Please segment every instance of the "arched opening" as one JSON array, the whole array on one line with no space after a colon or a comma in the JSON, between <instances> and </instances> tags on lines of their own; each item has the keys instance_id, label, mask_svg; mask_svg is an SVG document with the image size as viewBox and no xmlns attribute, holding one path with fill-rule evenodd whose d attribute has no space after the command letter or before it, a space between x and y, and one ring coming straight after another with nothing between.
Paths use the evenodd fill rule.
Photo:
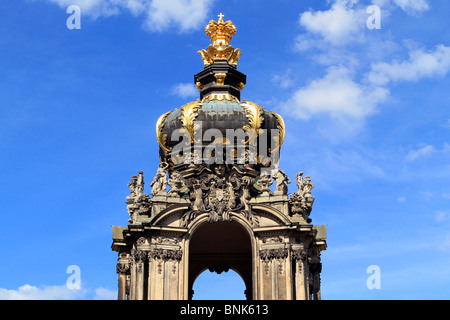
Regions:
<instances>
[{"instance_id":1,"label":"arched opening","mask_svg":"<svg viewBox=\"0 0 450 320\"><path fill-rule=\"evenodd\" d=\"M204 271L208 270L219 274L230 269L237 272L244 282L246 298L252 300L252 266L251 243L250 234L237 222L233 221L231 222L203 223L196 229L191 237L189 248L189 298L192 299L193 295L193 285L198 276Z\"/></svg>"},{"instance_id":2,"label":"arched opening","mask_svg":"<svg viewBox=\"0 0 450 320\"><path fill-rule=\"evenodd\" d=\"M231 269L228 271L219 273L212 272L207 269L200 274L194 282L193 289L194 294L192 298L194 300L246 300L245 292L246 288L243 280L238 273Z\"/></svg>"}]
</instances>

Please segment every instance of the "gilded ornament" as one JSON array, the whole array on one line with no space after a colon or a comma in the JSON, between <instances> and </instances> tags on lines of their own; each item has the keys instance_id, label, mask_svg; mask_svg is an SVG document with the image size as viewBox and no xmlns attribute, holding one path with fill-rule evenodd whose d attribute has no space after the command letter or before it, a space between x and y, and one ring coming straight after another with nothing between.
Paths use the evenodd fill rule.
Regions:
<instances>
[{"instance_id":1,"label":"gilded ornament","mask_svg":"<svg viewBox=\"0 0 450 320\"><path fill-rule=\"evenodd\" d=\"M221 102L225 100L228 101L235 102L239 103L239 99L236 97L228 93L212 93L205 96L204 96L201 102L203 103L211 101L216 101Z\"/></svg>"},{"instance_id":2,"label":"gilded ornament","mask_svg":"<svg viewBox=\"0 0 450 320\"><path fill-rule=\"evenodd\" d=\"M171 112L172 111L169 111L160 116L156 124L156 132L157 140L160 146L164 152L166 154L171 152L173 148L169 148L166 146L167 138L167 134L162 134L162 130L164 126L164 122L167 117Z\"/></svg>"},{"instance_id":3,"label":"gilded ornament","mask_svg":"<svg viewBox=\"0 0 450 320\"><path fill-rule=\"evenodd\" d=\"M230 20L225 22L223 18L224 14L220 14L218 21L210 20L209 24L205 27L205 31L206 35L208 35L215 46L219 46L228 45L232 38L236 33L236 28Z\"/></svg>"},{"instance_id":4,"label":"gilded ornament","mask_svg":"<svg viewBox=\"0 0 450 320\"><path fill-rule=\"evenodd\" d=\"M273 139L276 146L272 151L269 147L269 152L272 153L277 152L281 147L283 143L285 135L285 126L283 118L278 114L274 112L271 113L275 116L275 117L277 120L277 126L279 134L278 136L274 136Z\"/></svg>"},{"instance_id":5,"label":"gilded ornament","mask_svg":"<svg viewBox=\"0 0 450 320\"><path fill-rule=\"evenodd\" d=\"M218 73L214 74L214 75L216 79L216 84L219 85L224 85L225 80L226 76L226 73Z\"/></svg>"},{"instance_id":6,"label":"gilded ornament","mask_svg":"<svg viewBox=\"0 0 450 320\"><path fill-rule=\"evenodd\" d=\"M205 28L205 32L210 38L212 42L207 49L203 49L198 52L201 56L205 66L211 64L215 61L220 60L228 61L230 65L236 66L240 56L242 53L239 49L235 49L228 44L236 33L236 28L231 21L225 22L221 13L218 21L211 20Z\"/></svg>"},{"instance_id":7,"label":"gilded ornament","mask_svg":"<svg viewBox=\"0 0 450 320\"><path fill-rule=\"evenodd\" d=\"M182 123L182 128L188 132L190 137L190 141L192 145L194 142L194 135L195 131L199 127L195 124L195 120L198 115L197 111L201 107L201 103L198 101L193 101L182 106L180 110L181 110L181 115L179 118Z\"/></svg>"},{"instance_id":8,"label":"gilded ornament","mask_svg":"<svg viewBox=\"0 0 450 320\"><path fill-rule=\"evenodd\" d=\"M243 126L243 130L247 131L252 130L249 139L246 143L250 142L254 143L256 138L260 133L260 129L263 121L264 121L263 112L264 114L264 109L260 106L255 103L243 100L245 101L241 105L244 110L245 110L245 114L250 124Z\"/></svg>"}]
</instances>

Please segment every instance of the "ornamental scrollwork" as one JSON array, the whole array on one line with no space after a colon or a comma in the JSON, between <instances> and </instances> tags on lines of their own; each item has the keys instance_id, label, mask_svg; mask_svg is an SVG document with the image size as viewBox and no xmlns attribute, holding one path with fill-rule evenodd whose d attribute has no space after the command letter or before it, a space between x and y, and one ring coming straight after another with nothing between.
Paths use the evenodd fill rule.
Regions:
<instances>
[{"instance_id":1,"label":"ornamental scrollwork","mask_svg":"<svg viewBox=\"0 0 450 320\"><path fill-rule=\"evenodd\" d=\"M223 221L231 221L231 213L241 214L249 221L251 225L258 225L258 220L254 215L249 204L250 196L249 188L254 184L254 178L242 174L234 170L227 170L225 165L215 165L212 169L208 169L198 175L186 179L186 185L190 193L191 205L191 209L183 215L182 219L181 226L185 227L201 213L208 213L208 222L212 223Z\"/></svg>"}]
</instances>

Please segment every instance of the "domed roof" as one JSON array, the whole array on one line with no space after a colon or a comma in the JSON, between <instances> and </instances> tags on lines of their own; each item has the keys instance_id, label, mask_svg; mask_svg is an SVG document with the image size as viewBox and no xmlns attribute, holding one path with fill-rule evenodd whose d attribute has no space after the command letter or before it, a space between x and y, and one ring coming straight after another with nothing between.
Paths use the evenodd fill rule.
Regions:
<instances>
[{"instance_id":1,"label":"domed roof","mask_svg":"<svg viewBox=\"0 0 450 320\"><path fill-rule=\"evenodd\" d=\"M239 49L235 49L228 44L236 30L231 21L224 22L221 16L218 22L211 20L205 30L213 42L208 49L199 51L204 62L204 69L193 77L200 94L200 99L187 103L179 108L161 115L156 124L157 139L160 146L160 160L168 163L171 168L178 165L205 161L210 160L239 163L239 160L245 158L246 164L256 166L269 165L281 146L284 136L284 121L277 113L267 111L256 103L244 100L240 101L240 93L246 82L246 76L237 70L237 62L241 53Z\"/></svg>"}]
</instances>

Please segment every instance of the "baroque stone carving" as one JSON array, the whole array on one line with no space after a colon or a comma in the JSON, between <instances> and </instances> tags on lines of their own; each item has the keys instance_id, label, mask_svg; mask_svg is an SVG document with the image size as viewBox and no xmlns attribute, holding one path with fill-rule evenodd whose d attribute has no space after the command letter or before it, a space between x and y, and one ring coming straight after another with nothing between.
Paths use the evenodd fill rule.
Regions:
<instances>
[{"instance_id":1,"label":"baroque stone carving","mask_svg":"<svg viewBox=\"0 0 450 320\"><path fill-rule=\"evenodd\" d=\"M172 260L180 261L182 257L182 250L180 249L163 249L157 248L152 250L148 253L148 257L152 259L165 261Z\"/></svg>"},{"instance_id":2,"label":"baroque stone carving","mask_svg":"<svg viewBox=\"0 0 450 320\"><path fill-rule=\"evenodd\" d=\"M262 240L263 243L282 243L284 239L283 238L282 236L274 236L270 237L264 237Z\"/></svg>"},{"instance_id":3,"label":"baroque stone carving","mask_svg":"<svg viewBox=\"0 0 450 320\"><path fill-rule=\"evenodd\" d=\"M180 193L186 188L184 180L180 173L178 171L174 171L169 179L168 183L171 188L169 191L170 196L179 197L180 197Z\"/></svg>"},{"instance_id":4,"label":"baroque stone carving","mask_svg":"<svg viewBox=\"0 0 450 320\"><path fill-rule=\"evenodd\" d=\"M261 249L259 254L262 261L263 260L265 264L265 273L268 274L270 269L269 264L270 260L278 260L279 264L278 269L280 273L281 274L283 270L282 267L282 261L288 257L288 249L286 248L279 248L275 249Z\"/></svg>"},{"instance_id":5,"label":"baroque stone carving","mask_svg":"<svg viewBox=\"0 0 450 320\"><path fill-rule=\"evenodd\" d=\"M286 173L280 169L275 169L273 174L272 172L272 176L275 181L276 190L275 190L274 194L277 195L286 195L288 191L288 187L287 185L291 183L291 182Z\"/></svg>"},{"instance_id":6,"label":"baroque stone carving","mask_svg":"<svg viewBox=\"0 0 450 320\"><path fill-rule=\"evenodd\" d=\"M128 274L130 271L130 267L128 263L117 263L116 270L117 273L120 274Z\"/></svg>"},{"instance_id":7,"label":"baroque stone carving","mask_svg":"<svg viewBox=\"0 0 450 320\"><path fill-rule=\"evenodd\" d=\"M290 207L290 212L291 216L298 216L302 218L305 222L309 223L312 221L309 218L312 209L312 205L314 201L314 197L311 196L311 189L315 186L311 182L311 178L307 175L303 180L303 172L301 172L296 175L296 181L298 188L297 192L293 193L289 201Z\"/></svg>"},{"instance_id":8,"label":"baroque stone carving","mask_svg":"<svg viewBox=\"0 0 450 320\"><path fill-rule=\"evenodd\" d=\"M273 179L272 178L267 171L263 171L260 175L260 176L256 183L261 189L261 196L267 196L272 195L272 190L271 192L270 187L273 183Z\"/></svg>"},{"instance_id":9,"label":"baroque stone carving","mask_svg":"<svg viewBox=\"0 0 450 320\"><path fill-rule=\"evenodd\" d=\"M151 184L152 189L151 193L153 196L158 195L164 195L168 192L166 191L167 185L167 176L166 169L168 168L168 164L165 162L161 162L158 169L156 174Z\"/></svg>"},{"instance_id":10,"label":"baroque stone carving","mask_svg":"<svg viewBox=\"0 0 450 320\"><path fill-rule=\"evenodd\" d=\"M311 178L307 175L303 180L303 172L299 172L296 176L296 181L298 188L297 194L302 197L310 197L311 195L311 191L314 187L314 183L311 183Z\"/></svg>"},{"instance_id":11,"label":"baroque stone carving","mask_svg":"<svg viewBox=\"0 0 450 320\"><path fill-rule=\"evenodd\" d=\"M212 170L207 170L199 175L185 180L190 193L191 205L192 210L183 215L182 226L187 226L199 213L208 213L208 220L210 223L222 221L230 221L230 212L242 213L249 221L252 225L258 223L251 210L249 202L250 198L249 188L253 184L254 180L252 177L243 175L234 170L225 170L225 165L215 165Z\"/></svg>"},{"instance_id":12,"label":"baroque stone carving","mask_svg":"<svg viewBox=\"0 0 450 320\"><path fill-rule=\"evenodd\" d=\"M131 253L132 261L136 263L139 263L144 261L147 259L147 255L148 255L147 251L136 249L132 249Z\"/></svg>"},{"instance_id":13,"label":"baroque stone carving","mask_svg":"<svg viewBox=\"0 0 450 320\"><path fill-rule=\"evenodd\" d=\"M128 183L128 187L130 188L130 195L126 197L127 209L132 221L136 220L136 215L138 215L146 213L150 210L151 206L151 200L149 195L144 193L144 184L145 184L142 171L139 171L137 176L133 175L131 178L131 182Z\"/></svg>"}]
</instances>

